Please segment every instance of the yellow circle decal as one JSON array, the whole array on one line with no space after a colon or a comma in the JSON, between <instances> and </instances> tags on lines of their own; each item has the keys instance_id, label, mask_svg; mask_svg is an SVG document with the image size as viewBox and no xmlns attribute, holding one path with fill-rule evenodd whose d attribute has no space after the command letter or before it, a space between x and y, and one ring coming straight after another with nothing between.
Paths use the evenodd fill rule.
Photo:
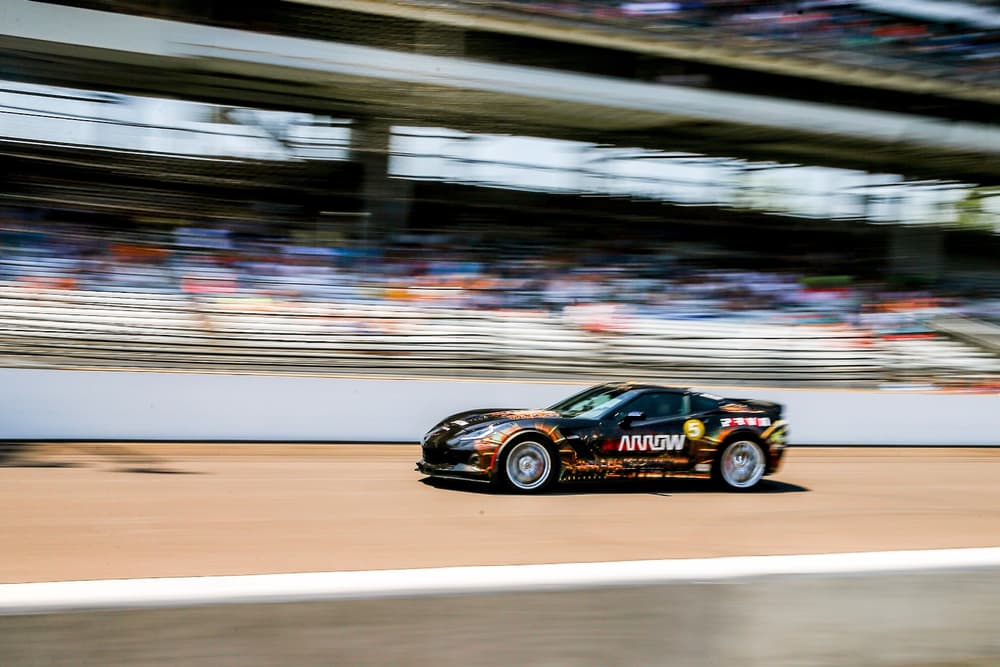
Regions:
<instances>
[{"instance_id":1,"label":"yellow circle decal","mask_svg":"<svg viewBox=\"0 0 1000 667\"><path fill-rule=\"evenodd\" d=\"M702 421L695 419L689 419L684 423L683 428L684 432L689 439L693 440L697 440L703 437L705 433L705 427Z\"/></svg>"}]
</instances>

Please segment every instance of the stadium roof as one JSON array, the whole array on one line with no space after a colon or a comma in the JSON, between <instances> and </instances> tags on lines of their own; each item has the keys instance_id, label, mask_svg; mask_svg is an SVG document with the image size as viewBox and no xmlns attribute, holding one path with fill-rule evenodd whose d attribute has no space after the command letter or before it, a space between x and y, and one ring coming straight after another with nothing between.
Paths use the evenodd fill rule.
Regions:
<instances>
[{"instance_id":1,"label":"stadium roof","mask_svg":"<svg viewBox=\"0 0 1000 667\"><path fill-rule=\"evenodd\" d=\"M692 150L691 144L727 146L727 152L820 160L822 156L837 163L863 162L871 169L909 169L944 177L1000 179L1000 130L996 126L901 113L882 112L518 66L271 35L14 0L0 4L0 43L22 72L36 79L193 98L310 109L359 117L367 115L390 116L402 122L440 123L461 127L480 120L495 130L531 133L533 128L550 128L554 137L576 132L594 142L617 132L629 142L632 136L655 137L679 150Z\"/></svg>"},{"instance_id":2,"label":"stadium roof","mask_svg":"<svg viewBox=\"0 0 1000 667\"><path fill-rule=\"evenodd\" d=\"M506 10L505 7L523 9L514 3L425 0L285 0L290 2L391 17L404 18L473 30L481 30L626 51L722 66L883 90L934 95L961 100L1000 104L1000 89L993 85L944 78L920 69L905 71L883 69L870 62L834 62L824 52L814 53L803 44L795 52L776 42L769 48L759 40L730 35L722 42L715 35L688 28L643 31L590 21L560 19L535 13L528 14ZM992 23L1000 19L998 12L965 3L924 0L862 0L867 9L900 15L951 17L969 22Z\"/></svg>"}]
</instances>

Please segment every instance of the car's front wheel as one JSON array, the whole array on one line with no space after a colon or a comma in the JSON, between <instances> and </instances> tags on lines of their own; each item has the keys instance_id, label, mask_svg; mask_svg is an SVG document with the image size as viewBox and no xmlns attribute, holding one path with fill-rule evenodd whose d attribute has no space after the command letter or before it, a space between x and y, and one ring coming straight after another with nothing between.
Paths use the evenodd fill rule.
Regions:
<instances>
[{"instance_id":1,"label":"car's front wheel","mask_svg":"<svg viewBox=\"0 0 1000 667\"><path fill-rule=\"evenodd\" d=\"M738 439L724 446L718 458L713 472L716 480L728 489L742 491L756 486L763 476L766 469L766 456L759 443L750 439Z\"/></svg>"},{"instance_id":2,"label":"car's front wheel","mask_svg":"<svg viewBox=\"0 0 1000 667\"><path fill-rule=\"evenodd\" d=\"M538 493L549 487L558 478L558 459L552 448L545 443L532 439L526 439L514 443L505 449L498 464L497 475L499 481L508 489L518 493Z\"/></svg>"}]
</instances>

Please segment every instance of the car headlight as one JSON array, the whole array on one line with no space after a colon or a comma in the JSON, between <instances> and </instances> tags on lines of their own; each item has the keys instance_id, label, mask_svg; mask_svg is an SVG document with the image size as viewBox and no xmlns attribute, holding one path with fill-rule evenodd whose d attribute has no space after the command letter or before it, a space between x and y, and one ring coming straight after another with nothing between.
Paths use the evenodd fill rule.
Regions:
<instances>
[{"instance_id":1,"label":"car headlight","mask_svg":"<svg viewBox=\"0 0 1000 667\"><path fill-rule=\"evenodd\" d=\"M495 428L495 424L490 424L490 425L476 429L468 433L460 435L455 439L458 441L464 442L478 440L485 438L492 434Z\"/></svg>"}]
</instances>

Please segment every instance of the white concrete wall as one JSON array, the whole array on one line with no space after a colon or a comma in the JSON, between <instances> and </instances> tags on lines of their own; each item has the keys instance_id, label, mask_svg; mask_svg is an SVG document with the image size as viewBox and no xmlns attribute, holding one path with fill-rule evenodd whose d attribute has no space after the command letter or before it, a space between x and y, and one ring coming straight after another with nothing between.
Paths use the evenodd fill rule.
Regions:
<instances>
[{"instance_id":1,"label":"white concrete wall","mask_svg":"<svg viewBox=\"0 0 1000 667\"><path fill-rule=\"evenodd\" d=\"M610 665L649 665L771 667L898 667L959 665L977 667L1000 664L1000 635L995 628L1000 609L1000 549L964 550L493 567L0 585L0 663L6 667L101 665L145 667L238 665L242 667L348 665L435 667L606 667Z\"/></svg>"},{"instance_id":2,"label":"white concrete wall","mask_svg":"<svg viewBox=\"0 0 1000 667\"><path fill-rule=\"evenodd\" d=\"M440 418L464 409L482 407L545 407L591 383L550 383L523 381L396 379L20 369L0 369L0 439L287 441L415 442ZM1000 445L996 417L1000 412L1000 395L716 387L708 389L727 396L765 398L786 404L792 444L867 445Z\"/></svg>"}]
</instances>

